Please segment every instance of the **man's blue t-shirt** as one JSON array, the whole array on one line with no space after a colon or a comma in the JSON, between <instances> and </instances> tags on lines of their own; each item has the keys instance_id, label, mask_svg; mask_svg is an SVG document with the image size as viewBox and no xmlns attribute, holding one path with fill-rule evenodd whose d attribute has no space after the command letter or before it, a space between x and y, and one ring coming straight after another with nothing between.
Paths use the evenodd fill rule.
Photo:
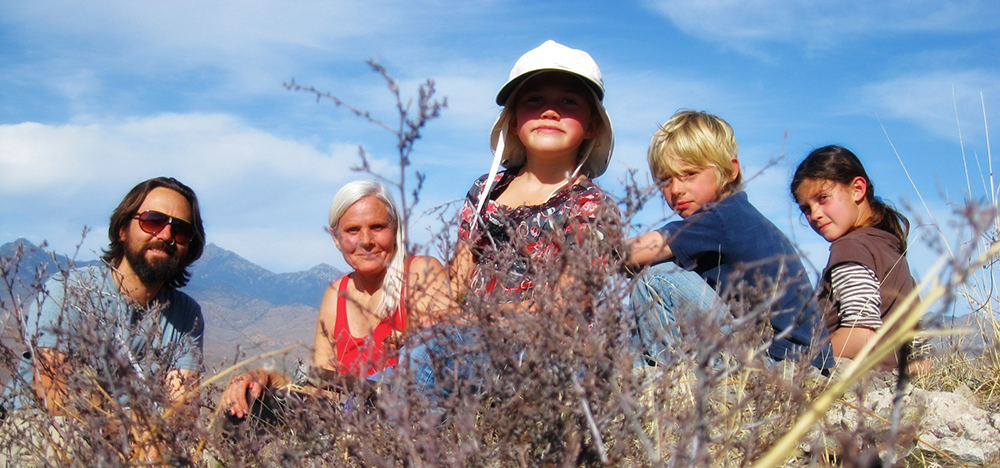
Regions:
<instances>
[{"instance_id":1,"label":"man's blue t-shirt","mask_svg":"<svg viewBox=\"0 0 1000 468\"><path fill-rule=\"evenodd\" d=\"M204 321L199 304L188 295L173 288L164 286L153 300L145 307L137 307L121 294L112 277L111 270L105 267L90 267L72 270L66 278L59 273L47 281L41 297L29 308L25 323L25 340L36 348L49 348L71 353L106 353L111 360L127 363L143 379L162 370L188 370L199 372L203 370L203 343ZM100 345L105 351L79 348L88 341L75 339L85 333L96 333ZM30 380L30 362L26 362L21 375ZM106 362L109 368L116 363Z\"/></svg>"},{"instance_id":2,"label":"man's blue t-shirt","mask_svg":"<svg viewBox=\"0 0 1000 468\"><path fill-rule=\"evenodd\" d=\"M769 355L780 360L798 353L813 343L826 343L827 333L822 325L820 312L815 302L814 291L798 254L787 238L748 201L747 193L741 191L713 204L707 204L699 211L685 219L668 223L659 229L679 265L698 274L733 306L739 303L747 310L776 294L780 294L771 310L771 324L775 334L792 327L790 335L773 343L769 349ZM821 369L832 367L831 353L823 352L812 363Z\"/></svg>"}]
</instances>

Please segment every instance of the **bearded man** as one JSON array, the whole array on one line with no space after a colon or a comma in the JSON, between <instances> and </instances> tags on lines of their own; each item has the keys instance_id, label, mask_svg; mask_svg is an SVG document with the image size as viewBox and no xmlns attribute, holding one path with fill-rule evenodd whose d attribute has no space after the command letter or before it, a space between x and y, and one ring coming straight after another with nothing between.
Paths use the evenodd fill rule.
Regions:
<instances>
[{"instance_id":1,"label":"bearded man","mask_svg":"<svg viewBox=\"0 0 1000 468\"><path fill-rule=\"evenodd\" d=\"M89 389L98 405L116 404L126 408L136 396L136 389L165 390L170 400L177 400L199 378L203 363L203 338L204 322L200 307L192 298L176 289L185 285L190 277L187 267L202 255L205 244L204 229L196 196L189 187L172 178L160 177L142 182L132 189L113 212L108 231L110 243L102 258L104 266L75 269L53 277L45 286L37 308L29 313L25 329L30 348L35 393L51 414L58 415L79 412L79 402L66 406L87 384L79 378L79 366L91 366L90 377L101 389Z\"/></svg>"}]
</instances>

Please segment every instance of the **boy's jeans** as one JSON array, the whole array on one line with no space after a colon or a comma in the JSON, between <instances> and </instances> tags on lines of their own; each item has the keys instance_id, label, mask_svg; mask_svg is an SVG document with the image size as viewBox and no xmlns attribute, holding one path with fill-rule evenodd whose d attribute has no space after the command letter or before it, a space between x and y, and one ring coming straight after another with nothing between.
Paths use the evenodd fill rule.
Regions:
<instances>
[{"instance_id":1,"label":"boy's jeans","mask_svg":"<svg viewBox=\"0 0 1000 468\"><path fill-rule=\"evenodd\" d=\"M683 269L675 263L667 261L650 267L635 279L630 301L635 324L632 334L632 343L638 354L635 367L656 363L667 365L675 363L674 351L682 338L698 338L692 330L680 330L679 325L689 325L712 319L719 320L728 312L728 308L713 288L704 281L697 273Z\"/></svg>"}]
</instances>

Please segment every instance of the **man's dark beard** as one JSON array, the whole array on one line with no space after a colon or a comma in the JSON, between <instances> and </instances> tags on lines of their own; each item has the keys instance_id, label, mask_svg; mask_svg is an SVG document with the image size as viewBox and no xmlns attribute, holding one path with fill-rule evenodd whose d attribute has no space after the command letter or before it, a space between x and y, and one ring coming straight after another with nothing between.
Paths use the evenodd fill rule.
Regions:
<instances>
[{"instance_id":1,"label":"man's dark beard","mask_svg":"<svg viewBox=\"0 0 1000 468\"><path fill-rule=\"evenodd\" d=\"M126 245L125 252L125 257L134 272L142 283L146 285L161 284L165 283L177 276L179 272L183 269L180 265L180 259L175 256L177 250L176 246L157 241L158 242L148 244L148 248L160 248L169 255L169 258L161 259L154 264L148 261L145 256L145 249L132 249L130 245Z\"/></svg>"}]
</instances>

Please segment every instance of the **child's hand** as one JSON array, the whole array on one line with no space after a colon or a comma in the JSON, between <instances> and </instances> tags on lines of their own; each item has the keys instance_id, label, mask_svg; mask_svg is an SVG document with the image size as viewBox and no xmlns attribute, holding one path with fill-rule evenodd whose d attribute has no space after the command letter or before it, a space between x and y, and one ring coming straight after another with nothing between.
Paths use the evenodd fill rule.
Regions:
<instances>
[{"instance_id":1,"label":"child's hand","mask_svg":"<svg viewBox=\"0 0 1000 468\"><path fill-rule=\"evenodd\" d=\"M404 334L398 330L394 330L391 334L387 336L383 343L383 353L385 357L394 357L398 355L400 349L403 345L405 340Z\"/></svg>"},{"instance_id":2,"label":"child's hand","mask_svg":"<svg viewBox=\"0 0 1000 468\"><path fill-rule=\"evenodd\" d=\"M670 259L674 256L667 242L659 231L652 231L637 237L632 238L627 241L629 247L630 257L626 260L626 264L634 266L644 266Z\"/></svg>"}]
</instances>

